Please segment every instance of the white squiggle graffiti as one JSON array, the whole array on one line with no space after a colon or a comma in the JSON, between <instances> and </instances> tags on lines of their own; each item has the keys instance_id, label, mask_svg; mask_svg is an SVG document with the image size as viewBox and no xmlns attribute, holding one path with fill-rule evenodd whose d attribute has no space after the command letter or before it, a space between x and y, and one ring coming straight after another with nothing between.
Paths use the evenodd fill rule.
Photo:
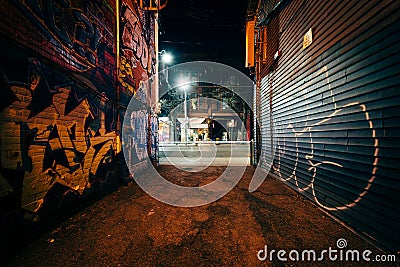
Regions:
<instances>
[{"instance_id":1,"label":"white squiggle graffiti","mask_svg":"<svg viewBox=\"0 0 400 267\"><path fill-rule=\"evenodd\" d=\"M376 178L376 174L378 169L379 156L379 141L377 137L375 128L365 105L358 102L353 102L338 108L336 101L331 88L328 69L325 65L321 70L317 72L317 76L325 72L325 77L333 104L334 104L334 111L325 118L320 121L310 125L308 125L309 115L309 105L307 97L305 96L306 108L306 122L305 127L301 130L297 132L295 128L290 122L286 129L294 133L295 147L295 161L293 170L288 177L284 177L281 173L281 158L283 158L285 154L285 149L281 148L286 146L286 138L277 141L277 150L278 152L276 156L277 162L276 167L274 164L273 168L282 181L286 182L293 179L299 192L303 192L311 189L311 193L316 203L327 210L344 210L356 206L368 192ZM313 128L328 122L343 110L352 107L360 107L372 133L372 137L374 141L374 152L373 154L374 158L371 175L366 186L364 187L362 192L352 201L347 204L340 206L331 207L323 204L317 196L315 188L315 179L318 168L322 165L332 165L343 169L343 166L337 162L329 161L314 162L314 146L312 132ZM312 172L311 180L305 187L301 187L298 180L297 172L299 157L299 151L298 138L303 136L309 134L311 148L310 154L304 156L309 165L308 171ZM309 82L304 85L305 87L306 95L308 91Z\"/></svg>"}]
</instances>

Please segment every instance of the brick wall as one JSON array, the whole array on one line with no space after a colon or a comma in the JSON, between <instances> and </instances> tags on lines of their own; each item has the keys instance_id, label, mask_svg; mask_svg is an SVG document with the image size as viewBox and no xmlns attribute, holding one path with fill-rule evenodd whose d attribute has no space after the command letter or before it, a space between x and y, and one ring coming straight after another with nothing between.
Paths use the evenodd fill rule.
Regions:
<instances>
[{"instance_id":1,"label":"brick wall","mask_svg":"<svg viewBox=\"0 0 400 267\"><path fill-rule=\"evenodd\" d=\"M138 22L130 31L131 35L122 35L126 42L135 37L134 42L141 50L131 47L129 62L131 69L129 81L134 81L127 90L120 90L122 94L117 98L117 86L124 89L124 80L119 77L121 70L117 71L116 46L116 12L115 1L50 1L45 5L40 1L5 1L0 6L1 17L0 24L0 82L2 93L0 104L0 152L0 201L12 200L3 205L1 212L8 212L20 207L27 211L35 213L49 206L57 208L62 207L64 201L100 190L117 178L114 160L116 155L117 123L118 114L122 114L132 95L145 106L150 104L151 90L137 92L140 84L155 72L155 15L151 12L140 11L135 1L124 2L119 8L124 11L127 4ZM122 55L126 54L127 47L121 47Z\"/></svg>"}]
</instances>

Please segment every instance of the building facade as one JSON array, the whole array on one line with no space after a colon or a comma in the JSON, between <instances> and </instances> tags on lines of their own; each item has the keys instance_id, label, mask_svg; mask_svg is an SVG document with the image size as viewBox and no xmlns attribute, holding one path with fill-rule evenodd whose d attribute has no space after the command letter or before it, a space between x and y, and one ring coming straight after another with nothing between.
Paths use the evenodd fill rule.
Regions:
<instances>
[{"instance_id":1,"label":"building facade","mask_svg":"<svg viewBox=\"0 0 400 267\"><path fill-rule=\"evenodd\" d=\"M164 118L160 125L162 129L159 133L160 139L166 142L197 141L250 141L252 137L252 113L250 108L242 98L237 94L241 90L236 86L240 83L235 80L235 76L227 77L218 74L216 69L214 75L222 77L218 85L204 82L202 82L202 77L206 76L205 72L213 70L201 69L197 70L193 69L187 69L185 65L177 65L168 70L168 87L159 89L163 92L160 98L161 104L161 114L160 116ZM234 88L235 92L231 89Z\"/></svg>"}]
</instances>

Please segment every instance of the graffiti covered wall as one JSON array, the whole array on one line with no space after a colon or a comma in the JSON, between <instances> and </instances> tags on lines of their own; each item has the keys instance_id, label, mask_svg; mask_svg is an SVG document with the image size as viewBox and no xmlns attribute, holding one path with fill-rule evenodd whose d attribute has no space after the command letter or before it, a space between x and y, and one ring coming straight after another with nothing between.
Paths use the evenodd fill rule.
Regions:
<instances>
[{"instance_id":1,"label":"graffiti covered wall","mask_svg":"<svg viewBox=\"0 0 400 267\"><path fill-rule=\"evenodd\" d=\"M106 0L102 1L33 1L13 0L0 4L1 19L0 24L0 83L2 95L0 102L0 201L12 199L12 206L3 207L2 212L20 207L31 212L36 212L48 205L62 206L64 199L70 199L72 195L77 198L85 193L100 190L116 176L115 160L118 121L118 114L123 115L131 95L135 92L145 106L149 103L146 98L152 94L144 90L139 94L140 83L155 71L154 29L155 23L153 14L135 9L131 12L132 16L141 12L142 16L147 16L147 24L141 23L133 24L129 36L125 35L124 40L135 44L131 54L124 54L131 64L128 82L133 81L127 91L121 91L118 98L116 88L127 83L118 77L122 70L117 70L116 49L116 10L115 1ZM137 4L128 1L132 8Z\"/></svg>"},{"instance_id":2,"label":"graffiti covered wall","mask_svg":"<svg viewBox=\"0 0 400 267\"><path fill-rule=\"evenodd\" d=\"M65 77L58 78L56 73L37 59L30 58L27 65L20 65L27 68L25 79L20 81L9 81L6 72L4 72L2 90L6 90L13 101L1 110L1 177L12 184L17 180L21 180L20 188L12 188L21 193L21 206L25 209L36 212L42 204L48 191L57 183L71 189L80 194L89 187L95 186L96 182L102 183L98 171L101 165L110 163L113 152L113 144L115 137L113 121L114 106L108 105L106 94L98 95L87 92L87 97L79 97L78 92L82 93L77 84Z\"/></svg>"},{"instance_id":3,"label":"graffiti covered wall","mask_svg":"<svg viewBox=\"0 0 400 267\"><path fill-rule=\"evenodd\" d=\"M369 1L364 6L352 1L334 1L322 5L320 1L310 1L305 5L303 1L286 1L280 12L270 20L267 26L267 58L262 68L262 72L259 101L262 105L260 122L262 129L273 127L274 133L273 138L262 133L262 145L261 160L266 162L274 157L272 172L293 188L358 231L391 250L396 252L400 250L399 189L400 184L399 153L400 84L398 80L400 59L398 51L400 10L398 2ZM282 53L281 57L274 60L274 55L278 49ZM270 143L276 146L275 153L271 156ZM317 17L312 14L324 14Z\"/></svg>"},{"instance_id":4,"label":"graffiti covered wall","mask_svg":"<svg viewBox=\"0 0 400 267\"><path fill-rule=\"evenodd\" d=\"M125 149L129 151L126 155L126 161L132 169L140 168L149 156L152 161L156 160L156 152L158 140L154 140L155 131L158 127L157 120L152 119L155 115L154 107L158 100L156 71L157 65L156 59L157 55L156 47L157 29L155 21L157 20L156 14L143 11L138 6L137 2L122 0L120 8L120 46L118 78L118 83L122 91L133 96L131 107L126 111L130 114L125 114L127 128L123 129L126 137L123 141Z\"/></svg>"},{"instance_id":5,"label":"graffiti covered wall","mask_svg":"<svg viewBox=\"0 0 400 267\"><path fill-rule=\"evenodd\" d=\"M92 86L96 89L101 87L109 89L108 95L115 95L114 90L116 70L115 55L115 2L110 0L98 1L91 0L87 1L66 0L52 1L34 1L12 0L2 4L1 10L2 18L1 31L4 37L30 49L60 66L72 71L70 73L80 78L81 82L86 82L88 86Z\"/></svg>"},{"instance_id":6,"label":"graffiti covered wall","mask_svg":"<svg viewBox=\"0 0 400 267\"><path fill-rule=\"evenodd\" d=\"M147 81L150 77L156 73L156 59L155 20L154 14L143 11L139 9L136 2L123 0L121 4L120 13L121 18L120 29L121 42L120 53L120 68L118 72L118 80L124 89L134 94L137 99L145 103L151 104L151 97L155 96L154 91L146 92L141 90L141 83ZM151 88L154 90L157 88Z\"/></svg>"}]
</instances>

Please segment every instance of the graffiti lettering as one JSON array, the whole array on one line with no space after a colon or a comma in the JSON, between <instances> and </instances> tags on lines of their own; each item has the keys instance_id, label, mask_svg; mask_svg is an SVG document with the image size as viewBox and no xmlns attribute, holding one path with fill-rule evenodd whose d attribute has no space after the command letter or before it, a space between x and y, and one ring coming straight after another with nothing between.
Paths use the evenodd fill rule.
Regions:
<instances>
[{"instance_id":1,"label":"graffiti lettering","mask_svg":"<svg viewBox=\"0 0 400 267\"><path fill-rule=\"evenodd\" d=\"M1 154L1 169L21 171L23 175L23 185L21 199L21 206L27 210L36 211L41 207L47 193L57 183L82 194L84 190L92 186L96 181L100 166L110 163L112 159L115 136L115 132L107 132L105 128L105 117L104 96L99 101L99 111L96 118L87 99L83 99L73 104L73 84L65 86L58 86L56 92L52 94L52 104L41 107L31 105L33 101L40 101L34 98L35 92L40 89L43 84L47 84L46 77L40 76L40 66L36 66L37 71L31 73L30 84L13 83L10 87L17 99L1 112L1 142L0 146ZM32 114L28 109L29 106L40 109ZM37 60L31 60L35 64L39 64ZM92 123L98 119L98 125Z\"/></svg>"},{"instance_id":2,"label":"graffiti lettering","mask_svg":"<svg viewBox=\"0 0 400 267\"><path fill-rule=\"evenodd\" d=\"M30 17L34 16L36 24L40 24L40 27L43 28L44 24L49 28L51 32L57 36L64 44L69 45L70 49L72 47L71 43L71 39L68 34L69 30L68 24L65 23L67 18L69 17L68 11L70 7L70 3L64 0L50 1L48 0L40 2L36 0L32 0L20 1L13 1L21 7L24 7L24 11L31 12ZM42 22L38 21L41 20ZM50 32L47 33L50 34Z\"/></svg>"},{"instance_id":3,"label":"graffiti lettering","mask_svg":"<svg viewBox=\"0 0 400 267\"><path fill-rule=\"evenodd\" d=\"M73 12L76 22L75 41L73 46L75 51L82 57L87 58L88 62L94 65L96 64L96 60L95 51L98 46L99 42L101 36L98 29L89 20L83 13L78 10L74 10Z\"/></svg>"},{"instance_id":4,"label":"graffiti lettering","mask_svg":"<svg viewBox=\"0 0 400 267\"><path fill-rule=\"evenodd\" d=\"M137 88L135 83L134 76L132 71L132 67L129 61L123 56L121 56L120 59L120 66L118 72L118 80L119 82L122 86L135 94L136 94L137 90L134 88Z\"/></svg>"},{"instance_id":5,"label":"graffiti lettering","mask_svg":"<svg viewBox=\"0 0 400 267\"><path fill-rule=\"evenodd\" d=\"M122 49L125 55L129 58L135 57L140 63L143 69L147 71L149 75L154 74L155 72L155 53L154 49L148 40L138 17L128 6L123 5L121 13L122 15L123 26L121 31L122 33Z\"/></svg>"},{"instance_id":6,"label":"graffiti lettering","mask_svg":"<svg viewBox=\"0 0 400 267\"><path fill-rule=\"evenodd\" d=\"M158 161L158 126L159 128L158 120L157 116L150 116L150 125L151 129L149 141L149 153L150 159L154 161Z\"/></svg>"},{"instance_id":7,"label":"graffiti lettering","mask_svg":"<svg viewBox=\"0 0 400 267\"><path fill-rule=\"evenodd\" d=\"M97 55L97 50L102 36L97 25L92 22L81 9L71 7L70 2L65 0L49 1L50 0L42 1L32 0L20 1L14 0L14 3L48 41L51 45L59 54L74 70L81 71L85 71L96 66L101 55Z\"/></svg>"},{"instance_id":8,"label":"graffiti lettering","mask_svg":"<svg viewBox=\"0 0 400 267\"><path fill-rule=\"evenodd\" d=\"M140 160L144 159L147 155L147 114L144 110L140 110L138 111L132 112L131 117L131 125L133 136L132 136L134 140L137 154L139 159Z\"/></svg>"}]
</instances>

